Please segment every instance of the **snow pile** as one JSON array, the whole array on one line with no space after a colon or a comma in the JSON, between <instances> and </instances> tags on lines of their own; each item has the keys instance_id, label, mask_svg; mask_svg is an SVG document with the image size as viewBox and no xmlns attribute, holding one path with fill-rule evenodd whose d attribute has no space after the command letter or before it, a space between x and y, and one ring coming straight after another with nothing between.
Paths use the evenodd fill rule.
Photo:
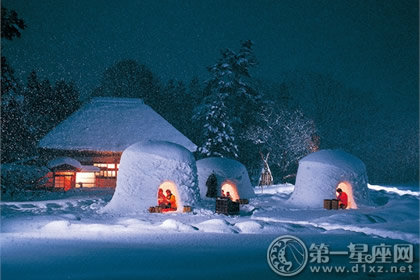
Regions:
<instances>
[{"instance_id":1,"label":"snow pile","mask_svg":"<svg viewBox=\"0 0 420 280\"><path fill-rule=\"evenodd\" d=\"M182 223L173 219L168 219L164 221L159 227L165 230L172 230L180 232L193 232L197 230L197 228L193 227L193 226Z\"/></svg>"},{"instance_id":2,"label":"snow pile","mask_svg":"<svg viewBox=\"0 0 420 280\"><path fill-rule=\"evenodd\" d=\"M184 205L194 206L199 200L199 192L197 183L196 166L194 157L187 149L179 145L173 143L161 141L149 141L145 143L137 143L131 146L124 151L121 158L116 190L112 199L108 205L102 211L123 214L137 213L146 211L149 207L157 205L157 196L159 187L163 184L173 186L172 191L176 198L178 211L182 211Z\"/></svg>"},{"instance_id":3,"label":"snow pile","mask_svg":"<svg viewBox=\"0 0 420 280\"><path fill-rule=\"evenodd\" d=\"M296 206L300 206L314 208L322 208L324 199L336 198L336 188L340 183L344 183L350 186L354 201L357 206L370 204L369 194L367 184L367 177L365 165L361 160L352 155L340 150L321 150L305 157L299 161L299 166L297 174L295 188L289 200L290 203Z\"/></svg>"},{"instance_id":4,"label":"snow pile","mask_svg":"<svg viewBox=\"0 0 420 280\"><path fill-rule=\"evenodd\" d=\"M221 219L212 219L200 223L195 225L200 231L210 233L237 233L237 231L233 228L231 224L225 220Z\"/></svg>"},{"instance_id":5,"label":"snow pile","mask_svg":"<svg viewBox=\"0 0 420 280\"><path fill-rule=\"evenodd\" d=\"M420 196L420 192L416 191L406 190L402 190L395 187L388 187L377 185L372 185L368 184L368 188L373 190L389 192L390 193L395 193L399 195L405 195Z\"/></svg>"},{"instance_id":6,"label":"snow pile","mask_svg":"<svg viewBox=\"0 0 420 280\"><path fill-rule=\"evenodd\" d=\"M220 195L221 193L221 187L224 182L228 181L233 182L236 186L239 197L243 199L247 199L255 197L254 191L250 181L248 173L244 165L237 161L232 159L211 157L203 159L197 161L198 181L199 182L200 194L202 198L206 198L207 188L206 183L210 175L214 173L217 179L218 185L217 193Z\"/></svg>"},{"instance_id":7,"label":"snow pile","mask_svg":"<svg viewBox=\"0 0 420 280\"><path fill-rule=\"evenodd\" d=\"M235 226L240 229L241 232L244 233L257 233L261 231L263 227L261 224L255 221L246 221L244 222L236 223Z\"/></svg>"},{"instance_id":8,"label":"snow pile","mask_svg":"<svg viewBox=\"0 0 420 280\"><path fill-rule=\"evenodd\" d=\"M132 144L142 141L153 140L169 141L183 146L191 151L195 151L197 147L187 138L150 107L144 104L141 99L131 98L112 98L98 97L93 99L61 123L45 136L39 143L40 148L66 150L112 151L121 152Z\"/></svg>"}]
</instances>

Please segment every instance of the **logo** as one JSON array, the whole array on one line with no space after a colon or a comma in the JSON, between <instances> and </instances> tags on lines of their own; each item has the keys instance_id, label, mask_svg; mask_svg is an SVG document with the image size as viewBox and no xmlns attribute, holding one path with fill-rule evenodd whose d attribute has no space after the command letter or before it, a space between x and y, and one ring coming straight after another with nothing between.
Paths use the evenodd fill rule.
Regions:
<instances>
[{"instance_id":1,"label":"logo","mask_svg":"<svg viewBox=\"0 0 420 280\"><path fill-rule=\"evenodd\" d=\"M282 276L293 276L301 272L304 268L308 260L308 251L303 241L296 237L289 235L284 235L275 239L270 245L267 252L267 260L270 267L274 272Z\"/></svg>"}]
</instances>

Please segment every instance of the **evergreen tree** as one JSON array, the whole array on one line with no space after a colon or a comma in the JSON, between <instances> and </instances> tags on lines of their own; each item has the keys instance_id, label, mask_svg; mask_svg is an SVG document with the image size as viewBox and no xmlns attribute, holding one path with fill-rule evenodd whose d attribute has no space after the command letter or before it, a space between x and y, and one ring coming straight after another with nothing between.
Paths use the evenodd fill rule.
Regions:
<instances>
[{"instance_id":1,"label":"evergreen tree","mask_svg":"<svg viewBox=\"0 0 420 280\"><path fill-rule=\"evenodd\" d=\"M104 71L101 81L101 85L95 89L92 95L94 96L113 97L118 97L141 98L148 104L154 106L153 102L156 98L159 88L159 83L149 68L144 65L140 64L133 60L129 59L130 60L123 60L108 68Z\"/></svg>"},{"instance_id":2,"label":"evergreen tree","mask_svg":"<svg viewBox=\"0 0 420 280\"><path fill-rule=\"evenodd\" d=\"M67 83L63 80L59 80L55 85L53 90L55 95L54 98L54 123L57 124L66 119L70 115L74 112L80 107L79 94L78 90L73 82Z\"/></svg>"},{"instance_id":3,"label":"evergreen tree","mask_svg":"<svg viewBox=\"0 0 420 280\"><path fill-rule=\"evenodd\" d=\"M228 109L225 104L225 102L227 95L223 93L219 93L218 95L213 95L211 99L207 97L207 104L203 104L197 111L196 117L198 118L203 117L204 120L198 119L197 120L203 123L202 145L199 147L198 151L205 156L211 156L230 157L237 158L238 147L236 144L234 130L228 116Z\"/></svg>"},{"instance_id":4,"label":"evergreen tree","mask_svg":"<svg viewBox=\"0 0 420 280\"><path fill-rule=\"evenodd\" d=\"M20 38L21 34L21 32L26 26L23 19L19 18L17 12L13 10L10 10L10 11L2 6L1 9L1 38L5 38L6 39L11 40L15 37L16 37Z\"/></svg>"},{"instance_id":5,"label":"evergreen tree","mask_svg":"<svg viewBox=\"0 0 420 280\"><path fill-rule=\"evenodd\" d=\"M2 98L1 107L1 158L2 162L7 162L21 159L28 154L28 150L31 138L25 124L25 116L22 110L22 106L15 97L9 98Z\"/></svg>"},{"instance_id":6,"label":"evergreen tree","mask_svg":"<svg viewBox=\"0 0 420 280\"><path fill-rule=\"evenodd\" d=\"M202 140L203 142L199 150L204 154L209 155L229 156L238 157L238 145L241 139L234 134L237 132L239 136L254 120L253 116L255 111L260 107L261 98L258 91L253 85L253 81L250 74L250 69L256 66L257 62L252 50L253 42L244 40L238 53L228 49L222 51L221 57L217 63L207 68L211 75L205 90L205 97L201 105L197 111L194 119L204 121L202 135L204 136ZM215 139L211 139L214 135Z\"/></svg>"},{"instance_id":7,"label":"evergreen tree","mask_svg":"<svg viewBox=\"0 0 420 280\"><path fill-rule=\"evenodd\" d=\"M47 133L72 113L79 108L80 104L79 99L79 94L72 82L68 84L62 80L57 82L53 87L47 79L41 81L39 80L35 71L32 71L28 78L27 85L25 89L25 97L24 101L25 107L25 111L28 116L28 124L33 137L34 144L38 141Z\"/></svg>"},{"instance_id":8,"label":"evergreen tree","mask_svg":"<svg viewBox=\"0 0 420 280\"><path fill-rule=\"evenodd\" d=\"M1 158L2 162L7 162L20 159L27 154L29 134L26 125L22 105L22 99L20 95L21 88L14 75L14 72L4 56L1 56ZM26 27L24 23L23 19L19 18L16 12L12 10L10 11L1 6L1 38L9 40L20 37L22 30Z\"/></svg>"}]
</instances>

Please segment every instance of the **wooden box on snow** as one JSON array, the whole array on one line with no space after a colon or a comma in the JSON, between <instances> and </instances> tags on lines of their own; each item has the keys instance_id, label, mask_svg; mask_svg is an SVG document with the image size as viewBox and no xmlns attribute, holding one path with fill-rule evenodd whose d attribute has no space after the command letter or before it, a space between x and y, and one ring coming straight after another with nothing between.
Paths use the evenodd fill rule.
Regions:
<instances>
[{"instance_id":1,"label":"wooden box on snow","mask_svg":"<svg viewBox=\"0 0 420 280\"><path fill-rule=\"evenodd\" d=\"M324 199L324 209L326 209L331 210L332 208L332 200L330 199Z\"/></svg>"},{"instance_id":2,"label":"wooden box on snow","mask_svg":"<svg viewBox=\"0 0 420 280\"><path fill-rule=\"evenodd\" d=\"M241 205L237 202L234 202L229 199L230 198L222 197L217 197L216 200L216 213L230 215L238 215L239 213L239 205Z\"/></svg>"},{"instance_id":3,"label":"wooden box on snow","mask_svg":"<svg viewBox=\"0 0 420 280\"><path fill-rule=\"evenodd\" d=\"M338 210L339 209L338 205L339 207L339 201L336 199L332 199L331 202L331 208L335 210Z\"/></svg>"},{"instance_id":4,"label":"wooden box on snow","mask_svg":"<svg viewBox=\"0 0 420 280\"><path fill-rule=\"evenodd\" d=\"M184 206L183 208L183 212L186 213L188 213L192 211L192 210L191 206Z\"/></svg>"}]
</instances>

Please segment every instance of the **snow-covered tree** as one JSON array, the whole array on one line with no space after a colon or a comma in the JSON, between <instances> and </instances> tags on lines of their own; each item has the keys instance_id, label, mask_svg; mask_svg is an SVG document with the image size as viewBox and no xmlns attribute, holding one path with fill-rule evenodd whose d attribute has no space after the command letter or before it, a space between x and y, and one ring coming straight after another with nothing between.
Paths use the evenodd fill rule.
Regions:
<instances>
[{"instance_id":1,"label":"snow-covered tree","mask_svg":"<svg viewBox=\"0 0 420 280\"><path fill-rule=\"evenodd\" d=\"M120 61L105 70L102 77L100 86L93 91L93 96L114 97L119 97L142 98L149 104L155 96L159 88L158 86L158 82L151 70L147 66L140 64L134 60L129 59Z\"/></svg>"},{"instance_id":2,"label":"snow-covered tree","mask_svg":"<svg viewBox=\"0 0 420 280\"><path fill-rule=\"evenodd\" d=\"M79 108L80 104L79 99L79 93L73 83L68 83L63 80L58 81L54 86L46 79L40 81L35 71L33 71L29 76L24 92L24 106L27 119L28 128L33 136L33 141L36 142L58 124Z\"/></svg>"},{"instance_id":3,"label":"snow-covered tree","mask_svg":"<svg viewBox=\"0 0 420 280\"><path fill-rule=\"evenodd\" d=\"M196 119L204 124L203 127L202 144L198 150L202 155L209 156L229 157L238 158L238 147L236 144L234 130L228 116L228 109L225 104L226 94L222 93L207 99L208 103L200 106L195 117L199 118L201 117L205 119Z\"/></svg>"},{"instance_id":4,"label":"snow-covered tree","mask_svg":"<svg viewBox=\"0 0 420 280\"><path fill-rule=\"evenodd\" d=\"M216 64L208 67L211 77L207 83L206 91L207 95L195 115L195 119L204 121L202 132L203 137L200 149L201 153L207 155L232 156L238 158L238 145L241 139L238 135L252 122L255 109L259 107L260 97L259 93L254 87L250 72L251 68L256 66L257 62L252 49L253 43L250 41L243 41L239 52L235 52L229 49L222 51L221 57ZM210 139L213 135L217 139Z\"/></svg>"},{"instance_id":5,"label":"snow-covered tree","mask_svg":"<svg viewBox=\"0 0 420 280\"><path fill-rule=\"evenodd\" d=\"M259 114L259 121L258 125L250 126L245 136L260 150L270 152L271 161L277 168L282 173L280 177L287 175L296 171L298 160L311 152L315 151L318 147L316 136L317 132L313 121L305 117L302 112L297 109L291 110L284 107L280 109L276 108L271 103L271 106L267 106L264 112Z\"/></svg>"},{"instance_id":6,"label":"snow-covered tree","mask_svg":"<svg viewBox=\"0 0 420 280\"><path fill-rule=\"evenodd\" d=\"M1 158L2 162L20 159L26 154L26 150L28 146L29 133L25 123L25 115L23 111L21 91L21 87L14 75L14 71L7 61L6 57L1 56ZM26 27L24 23L23 19L19 18L17 14L14 10L8 10L2 6L1 9L1 38L9 40L20 37L22 30Z\"/></svg>"}]
</instances>

